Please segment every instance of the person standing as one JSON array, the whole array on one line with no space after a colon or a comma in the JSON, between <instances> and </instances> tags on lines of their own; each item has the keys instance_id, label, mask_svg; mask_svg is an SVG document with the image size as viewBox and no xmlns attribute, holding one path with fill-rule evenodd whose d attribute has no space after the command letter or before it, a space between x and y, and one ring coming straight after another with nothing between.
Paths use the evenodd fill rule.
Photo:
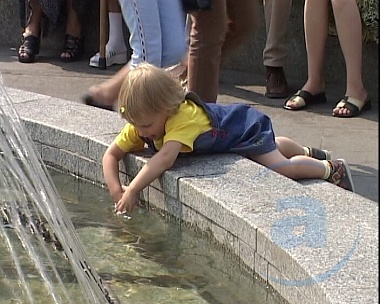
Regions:
<instances>
[{"instance_id":1,"label":"person standing","mask_svg":"<svg viewBox=\"0 0 380 304\"><path fill-rule=\"evenodd\" d=\"M287 100L283 107L288 110L298 110L305 109L308 105L322 103L326 102L325 87L325 80L323 76L324 61L327 39L329 31L329 16L335 20L336 33L339 40L346 66L346 91L343 98L337 103L332 112L332 116L345 118L358 116L364 111L370 109L371 103L368 93L364 86L362 76L362 51L363 45L362 24L366 25L364 28L364 34L369 30L370 35L364 35L364 37L370 38L378 40L378 0L306 0L304 10L304 23L308 71L308 77L306 82L301 89L288 100ZM367 22L372 26L367 27Z\"/></svg>"},{"instance_id":2,"label":"person standing","mask_svg":"<svg viewBox=\"0 0 380 304\"><path fill-rule=\"evenodd\" d=\"M120 6L118 0L107 0L107 8L108 12L109 28L108 41L106 45L106 63L107 67L116 64L124 64L128 61L127 56L127 49L126 45L124 41L123 26L123 19ZM99 67L99 62L100 54L98 51L95 55L90 58L89 65L93 67Z\"/></svg>"},{"instance_id":3,"label":"person standing","mask_svg":"<svg viewBox=\"0 0 380 304\"><path fill-rule=\"evenodd\" d=\"M257 16L260 3L256 0L215 0L210 10L193 11L189 12L191 23L188 57L187 84L187 89L196 93L204 102L216 102L219 89L219 76L222 59L226 58L233 53L247 40L255 33L257 25Z\"/></svg>"},{"instance_id":4,"label":"person standing","mask_svg":"<svg viewBox=\"0 0 380 304\"><path fill-rule=\"evenodd\" d=\"M66 9L66 29L64 46L60 57L61 61L68 62L73 62L80 59L83 51L82 22L86 10L86 6L89 0L25 0L20 2L20 11L21 25L25 28L22 37L22 42L19 48L18 57L19 62L24 63L31 63L35 61L36 57L39 53L41 36L51 34L57 27L59 18L62 12L61 9L63 3ZM42 23L44 16L46 21L43 28Z\"/></svg>"},{"instance_id":5,"label":"person standing","mask_svg":"<svg viewBox=\"0 0 380 304\"><path fill-rule=\"evenodd\" d=\"M109 79L98 85L91 86L88 93L85 97L85 102L90 105L108 109L113 107L117 98L121 84L128 72L142 62L147 62L158 67L168 67L178 63L185 57L187 48L186 46L185 17L180 0L119 0L122 15L130 33L129 43L132 50L131 59L125 66Z\"/></svg>"}]
</instances>

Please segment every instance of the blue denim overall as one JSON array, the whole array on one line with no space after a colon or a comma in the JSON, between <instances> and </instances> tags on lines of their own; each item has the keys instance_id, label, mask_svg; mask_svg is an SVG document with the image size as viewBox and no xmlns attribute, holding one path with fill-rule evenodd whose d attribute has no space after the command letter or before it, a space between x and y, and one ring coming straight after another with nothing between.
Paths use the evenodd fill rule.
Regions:
<instances>
[{"instance_id":1,"label":"blue denim overall","mask_svg":"<svg viewBox=\"0 0 380 304\"><path fill-rule=\"evenodd\" d=\"M185 98L191 100L204 108L210 118L212 129L202 134L196 138L193 147L193 153L236 153L247 157L257 155L268 153L276 149L274 134L270 118L263 113L250 106L242 104L232 104L226 105L210 103L203 103L195 93L189 92ZM150 148L157 152L157 150L154 146L153 141L146 138L143 138Z\"/></svg>"}]
</instances>

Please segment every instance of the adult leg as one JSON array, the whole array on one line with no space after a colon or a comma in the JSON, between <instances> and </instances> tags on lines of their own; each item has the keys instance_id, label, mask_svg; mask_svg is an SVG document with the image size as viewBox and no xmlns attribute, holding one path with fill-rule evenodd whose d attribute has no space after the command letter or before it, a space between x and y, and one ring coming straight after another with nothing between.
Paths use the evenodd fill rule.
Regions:
<instances>
[{"instance_id":1,"label":"adult leg","mask_svg":"<svg viewBox=\"0 0 380 304\"><path fill-rule=\"evenodd\" d=\"M67 0L66 5L67 15L65 44L63 52L61 54L61 60L70 62L79 60L82 54L83 49L82 48L82 24L80 19L73 7L73 0Z\"/></svg>"},{"instance_id":2,"label":"adult leg","mask_svg":"<svg viewBox=\"0 0 380 304\"><path fill-rule=\"evenodd\" d=\"M186 14L185 19L185 24L186 46L186 50L185 54L181 60L181 61L165 69L170 73L172 77L177 78L181 83L185 90L187 90L187 74L188 56L188 52L189 38L191 27L191 21L190 16Z\"/></svg>"},{"instance_id":3,"label":"adult leg","mask_svg":"<svg viewBox=\"0 0 380 304\"><path fill-rule=\"evenodd\" d=\"M255 30L259 3L257 0L220 0L214 2L213 8L209 11L194 12L190 14L192 24L188 57L188 90L196 92L205 102L216 102L219 88L219 76L221 60L227 57L243 44Z\"/></svg>"},{"instance_id":4,"label":"adult leg","mask_svg":"<svg viewBox=\"0 0 380 304\"><path fill-rule=\"evenodd\" d=\"M283 67L285 66L287 58L287 43L286 39L287 37L289 20L292 3L292 0L284 0L280 1L272 0L264 0L264 8L267 38L265 48L263 52L263 62L266 69L266 96L270 98L283 98L288 96L288 86Z\"/></svg>"},{"instance_id":5,"label":"adult leg","mask_svg":"<svg viewBox=\"0 0 380 304\"><path fill-rule=\"evenodd\" d=\"M222 47L225 39L227 28L227 13L226 0L219 0L214 2L212 9L208 11L198 11L190 13L191 23L188 57L188 90L197 93L202 100L209 102L216 102L218 91L219 73L222 51Z\"/></svg>"},{"instance_id":6,"label":"adult leg","mask_svg":"<svg viewBox=\"0 0 380 304\"><path fill-rule=\"evenodd\" d=\"M166 0L163 2L148 0L119 0L120 5L123 17L130 32L130 45L132 49L132 54L130 62L120 70L111 78L99 85L90 87L89 92L93 99L106 105L113 105L117 98L118 93L125 76L131 68L135 68L140 62L148 62L156 66L161 67L168 62L163 62L163 43L169 46L167 48L172 50L172 54L180 54L185 45L184 24L181 13L181 8L179 0ZM165 31L165 37L163 37L162 24L160 18L160 12L167 9L166 14L172 14L173 17L168 19L165 27L171 22L171 33L175 38L169 43L167 35L167 31ZM182 55L169 55L169 53L165 53L165 61L173 60L173 63L180 61ZM176 40L178 37L183 37L183 41ZM160 9L159 4L163 6ZM180 34L182 28L182 36Z\"/></svg>"},{"instance_id":7,"label":"adult leg","mask_svg":"<svg viewBox=\"0 0 380 304\"><path fill-rule=\"evenodd\" d=\"M185 52L185 22L181 4L179 0L131 0L120 2L124 18L130 31L130 43L132 50L131 67L133 68L141 62L145 61L159 67L166 67L180 61Z\"/></svg>"},{"instance_id":8,"label":"adult leg","mask_svg":"<svg viewBox=\"0 0 380 304\"><path fill-rule=\"evenodd\" d=\"M362 78L362 28L361 19L358 7L355 0L331 0L335 21L338 36L345 61L347 80L345 96L348 96L358 100L360 109L363 106L368 96L368 94L364 86ZM348 116L352 114L349 108L334 108L333 113L342 116Z\"/></svg>"},{"instance_id":9,"label":"adult leg","mask_svg":"<svg viewBox=\"0 0 380 304\"><path fill-rule=\"evenodd\" d=\"M127 61L127 49L124 41L123 26L123 19L120 6L118 0L108 0L107 5L109 25L109 30L108 41L106 45L106 62L107 66L111 66L115 64L125 64ZM98 67L99 63L100 54L98 51L95 55L90 58L89 66Z\"/></svg>"},{"instance_id":10,"label":"adult leg","mask_svg":"<svg viewBox=\"0 0 380 304\"><path fill-rule=\"evenodd\" d=\"M225 41L222 48L222 59L228 58L230 56L246 42L249 38L253 38L254 33L256 32L257 24L257 18L259 11L260 4L259 0L227 0L227 30L226 34Z\"/></svg>"},{"instance_id":11,"label":"adult leg","mask_svg":"<svg viewBox=\"0 0 380 304\"><path fill-rule=\"evenodd\" d=\"M324 91L325 87L325 83L323 75L325 51L328 33L328 4L329 0L306 0L304 10L304 23L305 39L307 55L308 78L302 89L302 90L306 91L315 96ZM293 96L286 102L285 106L296 109L300 108L303 104L302 98Z\"/></svg>"},{"instance_id":12,"label":"adult leg","mask_svg":"<svg viewBox=\"0 0 380 304\"><path fill-rule=\"evenodd\" d=\"M38 0L29 0L30 10L30 15L26 23L22 37L22 43L19 49L18 58L20 62L26 63L35 62L35 56L39 53L39 49L41 32L41 22L43 13L40 4Z\"/></svg>"},{"instance_id":13,"label":"adult leg","mask_svg":"<svg viewBox=\"0 0 380 304\"><path fill-rule=\"evenodd\" d=\"M162 54L160 67L169 67L181 61L186 55L187 48L186 35L186 23L185 19L186 15L183 11L181 1L175 0L158 0L159 15L162 37Z\"/></svg>"},{"instance_id":14,"label":"adult leg","mask_svg":"<svg viewBox=\"0 0 380 304\"><path fill-rule=\"evenodd\" d=\"M32 35L38 38L39 38L41 29L41 22L42 16L43 14L42 9L38 0L30 0L29 3L30 7L31 7L29 20L27 22L23 35L25 37Z\"/></svg>"}]
</instances>

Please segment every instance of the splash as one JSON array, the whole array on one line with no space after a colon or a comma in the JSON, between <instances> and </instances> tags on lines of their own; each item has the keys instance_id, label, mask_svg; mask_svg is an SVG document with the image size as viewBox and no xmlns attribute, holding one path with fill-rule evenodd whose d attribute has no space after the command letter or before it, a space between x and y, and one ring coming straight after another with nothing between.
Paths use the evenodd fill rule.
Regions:
<instances>
[{"instance_id":1,"label":"splash","mask_svg":"<svg viewBox=\"0 0 380 304\"><path fill-rule=\"evenodd\" d=\"M24 303L116 303L117 299L113 298L110 294L88 259L68 213L49 175L45 166L37 153L28 132L20 119L4 86L0 75L0 236L2 240L0 246L0 252L9 252L9 257L0 257L0 302L3 295L10 299L20 301Z\"/></svg>"}]
</instances>

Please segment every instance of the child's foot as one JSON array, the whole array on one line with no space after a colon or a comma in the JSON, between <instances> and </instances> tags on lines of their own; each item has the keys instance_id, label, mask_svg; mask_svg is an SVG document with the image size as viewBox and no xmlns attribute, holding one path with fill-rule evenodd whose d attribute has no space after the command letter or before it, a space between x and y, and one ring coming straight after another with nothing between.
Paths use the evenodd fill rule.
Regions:
<instances>
[{"instance_id":1,"label":"child's foot","mask_svg":"<svg viewBox=\"0 0 380 304\"><path fill-rule=\"evenodd\" d=\"M310 147L306 147L307 151L307 156L320 160L331 160L331 151L321 149Z\"/></svg>"},{"instance_id":2,"label":"child's foot","mask_svg":"<svg viewBox=\"0 0 380 304\"><path fill-rule=\"evenodd\" d=\"M346 190L354 192L354 186L351 175L350 170L348 165L344 159L338 159L333 161L329 161L329 162L331 166L331 171L330 175L327 180L328 181Z\"/></svg>"}]
</instances>

